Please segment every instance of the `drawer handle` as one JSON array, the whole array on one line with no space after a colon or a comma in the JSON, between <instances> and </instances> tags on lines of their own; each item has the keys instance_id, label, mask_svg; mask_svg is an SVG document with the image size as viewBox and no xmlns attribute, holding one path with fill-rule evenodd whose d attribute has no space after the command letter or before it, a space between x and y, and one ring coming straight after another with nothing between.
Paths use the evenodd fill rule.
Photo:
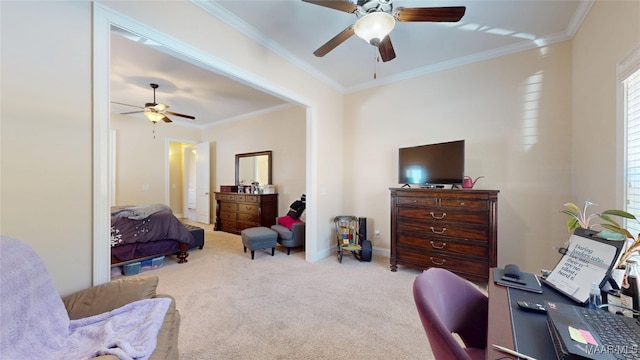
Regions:
<instances>
[{"instance_id":1,"label":"drawer handle","mask_svg":"<svg viewBox=\"0 0 640 360\"><path fill-rule=\"evenodd\" d=\"M434 241L430 241L432 247L436 249L442 249L447 245L446 242L441 242L441 246L437 246L435 245Z\"/></svg>"},{"instance_id":2,"label":"drawer handle","mask_svg":"<svg viewBox=\"0 0 640 360\"><path fill-rule=\"evenodd\" d=\"M434 227L430 227L430 229L433 233L440 234L444 234L446 230L446 228L444 228L440 231L435 230Z\"/></svg>"},{"instance_id":3,"label":"drawer handle","mask_svg":"<svg viewBox=\"0 0 640 360\"><path fill-rule=\"evenodd\" d=\"M446 261L446 259L443 259L439 262L435 261L433 257L430 257L431 262L436 265L443 265Z\"/></svg>"},{"instance_id":4,"label":"drawer handle","mask_svg":"<svg viewBox=\"0 0 640 360\"><path fill-rule=\"evenodd\" d=\"M432 218L440 220L440 219L444 219L446 217L446 213L444 212L443 211L442 216L439 217L434 214L434 212L430 212L430 214L432 217Z\"/></svg>"}]
</instances>

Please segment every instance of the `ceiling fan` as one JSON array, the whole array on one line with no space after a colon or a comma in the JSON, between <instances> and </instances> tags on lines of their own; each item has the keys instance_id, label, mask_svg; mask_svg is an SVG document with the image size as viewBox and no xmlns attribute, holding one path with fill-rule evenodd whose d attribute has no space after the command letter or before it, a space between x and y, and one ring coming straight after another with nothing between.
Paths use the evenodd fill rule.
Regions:
<instances>
[{"instance_id":1,"label":"ceiling fan","mask_svg":"<svg viewBox=\"0 0 640 360\"><path fill-rule=\"evenodd\" d=\"M346 28L315 51L314 55L322 57L355 34L370 44L377 47L381 57L384 62L390 61L396 57L389 35L395 25L396 21L401 22L458 22L464 15L466 10L465 6L453 7L438 7L408 8L400 7L393 9L392 0L301 0L305 2L345 12L355 14L357 18L356 22Z\"/></svg>"},{"instance_id":2,"label":"ceiling fan","mask_svg":"<svg viewBox=\"0 0 640 360\"><path fill-rule=\"evenodd\" d=\"M165 115L167 114L186 118L194 120L195 118L194 116L186 115L169 111L166 110L170 107L169 106L161 103L156 103L156 99L155 92L159 85L152 83L150 85L153 90L154 97L152 103L145 103L144 107L117 102L112 101L112 103L117 104L128 106L135 107L142 109L142 110L120 113L123 114L144 113L147 118L154 123L162 120L167 123L173 122Z\"/></svg>"}]
</instances>

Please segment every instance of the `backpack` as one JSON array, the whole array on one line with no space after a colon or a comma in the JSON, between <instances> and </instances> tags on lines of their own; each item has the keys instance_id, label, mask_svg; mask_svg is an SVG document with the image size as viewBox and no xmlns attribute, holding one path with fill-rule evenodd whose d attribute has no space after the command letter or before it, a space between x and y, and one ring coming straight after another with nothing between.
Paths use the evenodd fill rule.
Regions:
<instances>
[{"instance_id":1,"label":"backpack","mask_svg":"<svg viewBox=\"0 0 640 360\"><path fill-rule=\"evenodd\" d=\"M289 212L286 214L289 216L293 219L298 219L305 209L306 207L306 196L303 194L300 200L297 200L293 202L290 206Z\"/></svg>"}]
</instances>

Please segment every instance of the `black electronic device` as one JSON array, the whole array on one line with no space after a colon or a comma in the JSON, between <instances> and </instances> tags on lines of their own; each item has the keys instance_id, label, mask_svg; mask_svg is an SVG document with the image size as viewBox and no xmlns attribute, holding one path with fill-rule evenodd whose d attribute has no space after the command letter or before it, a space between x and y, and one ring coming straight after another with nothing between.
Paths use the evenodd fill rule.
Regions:
<instances>
[{"instance_id":1,"label":"black electronic device","mask_svg":"<svg viewBox=\"0 0 640 360\"><path fill-rule=\"evenodd\" d=\"M465 143L464 140L446 142L410 147L399 148L398 175L398 184L412 184L427 187L430 185L453 185L462 184L464 176L465 152Z\"/></svg>"},{"instance_id":2,"label":"black electronic device","mask_svg":"<svg viewBox=\"0 0 640 360\"><path fill-rule=\"evenodd\" d=\"M504 276L509 278L518 279L520 278L520 270L518 266L514 264L509 264L504 266Z\"/></svg>"},{"instance_id":3,"label":"black electronic device","mask_svg":"<svg viewBox=\"0 0 640 360\"><path fill-rule=\"evenodd\" d=\"M518 289L538 293L542 293L542 287L538 279L534 274L520 271L517 267L507 265L505 268L493 268L493 274L494 282L499 285ZM518 274L518 278L513 277Z\"/></svg>"},{"instance_id":4,"label":"black electronic device","mask_svg":"<svg viewBox=\"0 0 640 360\"><path fill-rule=\"evenodd\" d=\"M547 311L544 305L537 303L530 302L524 301L517 301L518 307L524 311L527 311L539 313L546 313Z\"/></svg>"}]
</instances>

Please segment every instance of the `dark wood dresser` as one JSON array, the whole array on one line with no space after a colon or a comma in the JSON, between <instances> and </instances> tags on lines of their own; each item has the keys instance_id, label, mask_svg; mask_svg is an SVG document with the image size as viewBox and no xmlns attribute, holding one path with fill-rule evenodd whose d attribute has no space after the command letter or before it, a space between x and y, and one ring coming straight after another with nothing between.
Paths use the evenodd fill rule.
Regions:
<instances>
[{"instance_id":1,"label":"dark wood dresser","mask_svg":"<svg viewBox=\"0 0 640 360\"><path fill-rule=\"evenodd\" d=\"M391 271L397 271L397 265L404 265L424 269L435 267L445 268L472 281L487 281L490 267L497 267L497 190L427 189L391 188Z\"/></svg>"},{"instance_id":2,"label":"dark wood dresser","mask_svg":"<svg viewBox=\"0 0 640 360\"><path fill-rule=\"evenodd\" d=\"M216 222L213 230L239 234L243 229L260 226L269 227L275 224L278 213L278 194L249 194L226 192L215 192L216 206Z\"/></svg>"}]
</instances>

